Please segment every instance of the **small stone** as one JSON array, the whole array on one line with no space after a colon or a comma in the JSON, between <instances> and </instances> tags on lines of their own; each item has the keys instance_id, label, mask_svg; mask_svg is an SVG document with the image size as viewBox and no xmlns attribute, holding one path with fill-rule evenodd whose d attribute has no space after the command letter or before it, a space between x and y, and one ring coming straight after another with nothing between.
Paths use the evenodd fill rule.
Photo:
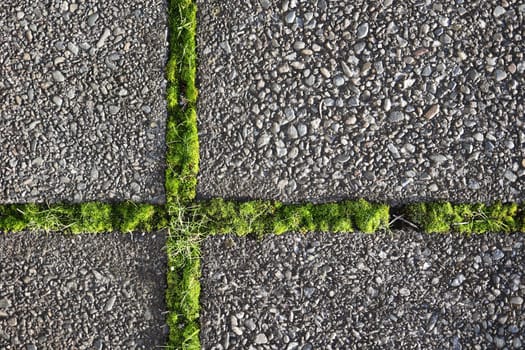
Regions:
<instances>
[{"instance_id":1,"label":"small stone","mask_svg":"<svg viewBox=\"0 0 525 350\"><path fill-rule=\"evenodd\" d=\"M11 303L9 299L5 298L1 299L0 300L0 309L2 309L9 308L11 305Z\"/></svg>"},{"instance_id":2,"label":"small stone","mask_svg":"<svg viewBox=\"0 0 525 350\"><path fill-rule=\"evenodd\" d=\"M303 62L295 61L291 63L291 65L294 69L298 70L302 70L305 69L305 64Z\"/></svg>"},{"instance_id":3,"label":"small stone","mask_svg":"<svg viewBox=\"0 0 525 350\"><path fill-rule=\"evenodd\" d=\"M110 35L111 32L110 31L108 28L105 28L104 31L96 45L97 48L100 48L105 45L105 42Z\"/></svg>"},{"instance_id":4,"label":"small stone","mask_svg":"<svg viewBox=\"0 0 525 350\"><path fill-rule=\"evenodd\" d=\"M348 78L351 78L353 75L351 70L349 66L343 61L342 60L341 64L343 72Z\"/></svg>"},{"instance_id":5,"label":"small stone","mask_svg":"<svg viewBox=\"0 0 525 350\"><path fill-rule=\"evenodd\" d=\"M443 163L447 160L446 156L439 154L434 154L430 156L430 159L436 163L438 165Z\"/></svg>"},{"instance_id":6,"label":"small stone","mask_svg":"<svg viewBox=\"0 0 525 350\"><path fill-rule=\"evenodd\" d=\"M260 3L262 8L264 9L268 9L271 5L269 0L261 0Z\"/></svg>"},{"instance_id":7,"label":"small stone","mask_svg":"<svg viewBox=\"0 0 525 350\"><path fill-rule=\"evenodd\" d=\"M409 289L404 287L399 290L399 294L402 296L409 296L411 293Z\"/></svg>"},{"instance_id":8,"label":"small stone","mask_svg":"<svg viewBox=\"0 0 525 350\"><path fill-rule=\"evenodd\" d=\"M504 347L505 345L505 341L504 339L499 337L495 337L494 339L494 343L496 347L496 348L500 349Z\"/></svg>"},{"instance_id":9,"label":"small stone","mask_svg":"<svg viewBox=\"0 0 525 350\"><path fill-rule=\"evenodd\" d=\"M65 78L63 74L59 71L54 71L52 74L53 79L58 82L64 82L65 80Z\"/></svg>"},{"instance_id":10,"label":"small stone","mask_svg":"<svg viewBox=\"0 0 525 350\"><path fill-rule=\"evenodd\" d=\"M232 330L236 335L240 336L244 333L243 332L239 327L234 326L233 328L232 326Z\"/></svg>"},{"instance_id":11,"label":"small stone","mask_svg":"<svg viewBox=\"0 0 525 350\"><path fill-rule=\"evenodd\" d=\"M61 106L63 102L62 98L58 96L53 96L52 100L54 104L58 106L58 107L62 107Z\"/></svg>"},{"instance_id":12,"label":"small stone","mask_svg":"<svg viewBox=\"0 0 525 350\"><path fill-rule=\"evenodd\" d=\"M404 120L404 116L403 112L399 111L392 111L389 115L389 121L392 122L400 122Z\"/></svg>"},{"instance_id":13,"label":"small stone","mask_svg":"<svg viewBox=\"0 0 525 350\"><path fill-rule=\"evenodd\" d=\"M430 120L439 114L440 110L440 106L437 104L435 104L428 109L424 116L427 120Z\"/></svg>"},{"instance_id":14,"label":"small stone","mask_svg":"<svg viewBox=\"0 0 525 350\"><path fill-rule=\"evenodd\" d=\"M292 125L288 128L287 135L292 139L296 139L298 137L298 133L296 127Z\"/></svg>"},{"instance_id":15,"label":"small stone","mask_svg":"<svg viewBox=\"0 0 525 350\"><path fill-rule=\"evenodd\" d=\"M26 350L37 350L37 347L36 346L32 344L28 344L27 346L26 344Z\"/></svg>"},{"instance_id":16,"label":"small stone","mask_svg":"<svg viewBox=\"0 0 525 350\"><path fill-rule=\"evenodd\" d=\"M87 22L90 27L94 26L96 22L99 17L99 14L97 13L91 14L88 18Z\"/></svg>"},{"instance_id":17,"label":"small stone","mask_svg":"<svg viewBox=\"0 0 525 350\"><path fill-rule=\"evenodd\" d=\"M428 65L424 67L421 73L421 75L427 77L431 75L432 74L432 70L430 66Z\"/></svg>"},{"instance_id":18,"label":"small stone","mask_svg":"<svg viewBox=\"0 0 525 350\"><path fill-rule=\"evenodd\" d=\"M254 319L249 319L244 322L245 327L247 327L250 331L254 331L256 329L256 325L254 321L252 320Z\"/></svg>"},{"instance_id":19,"label":"small stone","mask_svg":"<svg viewBox=\"0 0 525 350\"><path fill-rule=\"evenodd\" d=\"M345 163L349 161L351 157L348 155L343 154L338 156L335 159L336 162L341 163Z\"/></svg>"},{"instance_id":20,"label":"small stone","mask_svg":"<svg viewBox=\"0 0 525 350\"><path fill-rule=\"evenodd\" d=\"M322 67L321 69L320 67L320 72L324 77L328 79L329 78L331 77L331 73L326 68Z\"/></svg>"},{"instance_id":21,"label":"small stone","mask_svg":"<svg viewBox=\"0 0 525 350\"><path fill-rule=\"evenodd\" d=\"M517 296L510 298L510 303L513 305L518 305L518 306L523 304L523 298L518 296Z\"/></svg>"},{"instance_id":22,"label":"small stone","mask_svg":"<svg viewBox=\"0 0 525 350\"><path fill-rule=\"evenodd\" d=\"M496 69L495 72L495 77L496 81L501 81L506 79L507 77L507 73L505 71L498 69Z\"/></svg>"},{"instance_id":23,"label":"small stone","mask_svg":"<svg viewBox=\"0 0 525 350\"><path fill-rule=\"evenodd\" d=\"M8 319L7 324L11 327L16 327L18 323L16 318L13 317Z\"/></svg>"},{"instance_id":24,"label":"small stone","mask_svg":"<svg viewBox=\"0 0 525 350\"><path fill-rule=\"evenodd\" d=\"M261 134L261 135L257 141L257 147L260 148L264 147L265 146L269 143L270 139L270 136L267 134Z\"/></svg>"},{"instance_id":25,"label":"small stone","mask_svg":"<svg viewBox=\"0 0 525 350\"><path fill-rule=\"evenodd\" d=\"M268 340L265 334L261 333L257 335L255 339L255 344L267 344L268 342Z\"/></svg>"},{"instance_id":26,"label":"small stone","mask_svg":"<svg viewBox=\"0 0 525 350\"><path fill-rule=\"evenodd\" d=\"M68 50L75 55L77 55L79 51L79 50L78 46L73 43L72 44L71 42L67 44Z\"/></svg>"},{"instance_id":27,"label":"small stone","mask_svg":"<svg viewBox=\"0 0 525 350\"><path fill-rule=\"evenodd\" d=\"M301 123L297 125L297 130L300 137L302 137L306 135L307 133L307 126L304 124Z\"/></svg>"},{"instance_id":28,"label":"small stone","mask_svg":"<svg viewBox=\"0 0 525 350\"><path fill-rule=\"evenodd\" d=\"M111 296L108 300L105 306L104 310L107 312L111 311L114 305L116 300L116 296Z\"/></svg>"},{"instance_id":29,"label":"small stone","mask_svg":"<svg viewBox=\"0 0 525 350\"><path fill-rule=\"evenodd\" d=\"M397 148L393 143L389 143L387 146L387 147L389 151L395 159L397 159L401 157L399 152Z\"/></svg>"},{"instance_id":30,"label":"small stone","mask_svg":"<svg viewBox=\"0 0 525 350\"><path fill-rule=\"evenodd\" d=\"M297 342L290 342L287 346L286 350L294 350L298 349L299 345Z\"/></svg>"},{"instance_id":31,"label":"small stone","mask_svg":"<svg viewBox=\"0 0 525 350\"><path fill-rule=\"evenodd\" d=\"M453 287L458 287L463 284L463 283L465 280L465 276L463 274L459 274L452 280L451 285Z\"/></svg>"},{"instance_id":32,"label":"small stone","mask_svg":"<svg viewBox=\"0 0 525 350\"><path fill-rule=\"evenodd\" d=\"M386 112L390 111L391 107L391 100L388 98L386 98L383 102L383 108Z\"/></svg>"},{"instance_id":33,"label":"small stone","mask_svg":"<svg viewBox=\"0 0 525 350\"><path fill-rule=\"evenodd\" d=\"M290 67L289 67L288 63L286 63L278 67L278 69L277 69L280 74L284 74L289 72L290 71Z\"/></svg>"},{"instance_id":34,"label":"small stone","mask_svg":"<svg viewBox=\"0 0 525 350\"><path fill-rule=\"evenodd\" d=\"M483 134L479 133L475 133L473 136L473 137L476 141L481 142L485 139L484 138Z\"/></svg>"},{"instance_id":35,"label":"small stone","mask_svg":"<svg viewBox=\"0 0 525 350\"><path fill-rule=\"evenodd\" d=\"M93 345L93 349L96 350L102 350L103 348L103 343L102 339L96 339L95 341L94 339Z\"/></svg>"},{"instance_id":36,"label":"small stone","mask_svg":"<svg viewBox=\"0 0 525 350\"><path fill-rule=\"evenodd\" d=\"M336 76L333 81L335 86L339 87L345 84L345 82L344 78L340 76Z\"/></svg>"},{"instance_id":37,"label":"small stone","mask_svg":"<svg viewBox=\"0 0 525 350\"><path fill-rule=\"evenodd\" d=\"M503 13L504 15L506 11L503 7L499 6L496 6L496 7L493 12L494 17L498 18L499 17L503 15Z\"/></svg>"},{"instance_id":38,"label":"small stone","mask_svg":"<svg viewBox=\"0 0 525 350\"><path fill-rule=\"evenodd\" d=\"M516 72L517 68L517 66L513 63L512 63L508 65L507 70L510 72L508 73L514 74Z\"/></svg>"},{"instance_id":39,"label":"small stone","mask_svg":"<svg viewBox=\"0 0 525 350\"><path fill-rule=\"evenodd\" d=\"M363 75L367 75L369 72L372 66L370 62L365 62L367 63L364 63L361 69L361 72L359 72Z\"/></svg>"},{"instance_id":40,"label":"small stone","mask_svg":"<svg viewBox=\"0 0 525 350\"><path fill-rule=\"evenodd\" d=\"M9 314L4 311L0 310L0 320L4 319L9 317Z\"/></svg>"},{"instance_id":41,"label":"small stone","mask_svg":"<svg viewBox=\"0 0 525 350\"><path fill-rule=\"evenodd\" d=\"M293 46L295 50L299 51L303 50L306 46L306 44L302 41L296 41Z\"/></svg>"},{"instance_id":42,"label":"small stone","mask_svg":"<svg viewBox=\"0 0 525 350\"><path fill-rule=\"evenodd\" d=\"M110 107L109 105L109 110L110 114L114 115L118 113L120 111L120 107L119 106L111 105Z\"/></svg>"},{"instance_id":43,"label":"small stone","mask_svg":"<svg viewBox=\"0 0 525 350\"><path fill-rule=\"evenodd\" d=\"M290 12L286 15L285 20L288 24L292 24L295 21L296 15L295 11L292 11Z\"/></svg>"},{"instance_id":44,"label":"small stone","mask_svg":"<svg viewBox=\"0 0 525 350\"><path fill-rule=\"evenodd\" d=\"M367 36L368 34L369 28L369 24L366 22L358 26L357 31L357 38L360 39L361 39Z\"/></svg>"},{"instance_id":45,"label":"small stone","mask_svg":"<svg viewBox=\"0 0 525 350\"><path fill-rule=\"evenodd\" d=\"M506 170L504 174L504 177L511 182L515 182L517 180L517 176L516 175L513 171L509 170Z\"/></svg>"}]
</instances>

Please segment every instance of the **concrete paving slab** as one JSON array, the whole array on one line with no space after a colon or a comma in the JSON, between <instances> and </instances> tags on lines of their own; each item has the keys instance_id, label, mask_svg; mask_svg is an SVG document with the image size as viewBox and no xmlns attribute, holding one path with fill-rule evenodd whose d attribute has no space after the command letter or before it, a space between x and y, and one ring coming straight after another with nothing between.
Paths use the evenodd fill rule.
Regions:
<instances>
[{"instance_id":1,"label":"concrete paving slab","mask_svg":"<svg viewBox=\"0 0 525 350\"><path fill-rule=\"evenodd\" d=\"M90 0L78 2L64 1L49 2L22 0L7 0L0 3L0 197L0 203L43 202L121 201L126 200L160 203L165 201L164 188L165 126L166 120L164 68L166 57L167 9L164 1L101 1Z\"/></svg>"},{"instance_id":2,"label":"concrete paving slab","mask_svg":"<svg viewBox=\"0 0 525 350\"><path fill-rule=\"evenodd\" d=\"M0 349L151 349L166 345L168 329L165 320L166 259L164 248L166 238L164 233L132 234L107 234L68 236L59 233L45 234L30 232L13 234L0 234Z\"/></svg>"},{"instance_id":3,"label":"concrete paving slab","mask_svg":"<svg viewBox=\"0 0 525 350\"><path fill-rule=\"evenodd\" d=\"M497 2L427 1L410 4L400 1L336 1L198 0L198 81L200 92L198 104L201 156L198 192L201 197L253 198L276 199L288 202L321 201L363 197L370 200L404 203L419 200L444 200L478 202L519 201L525 199L525 89L525 49L523 37L525 6L517 1Z\"/></svg>"},{"instance_id":4,"label":"concrete paving slab","mask_svg":"<svg viewBox=\"0 0 525 350\"><path fill-rule=\"evenodd\" d=\"M468 237L456 235L431 235L410 231L396 231L376 234L288 234L281 236L269 236L260 241L232 236L209 237L204 243L202 251L201 338L203 349L394 349L520 349L525 343L524 294L525 257L523 253L525 239L524 235L487 234Z\"/></svg>"}]
</instances>

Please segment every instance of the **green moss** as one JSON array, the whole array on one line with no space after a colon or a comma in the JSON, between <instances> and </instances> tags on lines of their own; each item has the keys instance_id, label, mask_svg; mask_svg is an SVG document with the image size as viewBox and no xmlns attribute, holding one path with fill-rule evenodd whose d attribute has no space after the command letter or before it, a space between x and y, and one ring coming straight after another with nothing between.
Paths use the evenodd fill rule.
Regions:
<instances>
[{"instance_id":1,"label":"green moss","mask_svg":"<svg viewBox=\"0 0 525 350\"><path fill-rule=\"evenodd\" d=\"M517 204L513 203L506 204L496 203L488 206L480 203L474 204L453 204L446 202L444 203L420 203L407 206L406 211L409 218L426 232L433 233L444 233L453 231L467 234L493 232L514 232L519 231L523 232L521 213Z\"/></svg>"},{"instance_id":2,"label":"green moss","mask_svg":"<svg viewBox=\"0 0 525 350\"><path fill-rule=\"evenodd\" d=\"M9 204L7 205L0 205L0 231L11 232L17 232L26 229L28 223L22 209L24 208L19 205L15 205Z\"/></svg>"},{"instance_id":3,"label":"green moss","mask_svg":"<svg viewBox=\"0 0 525 350\"><path fill-rule=\"evenodd\" d=\"M368 202L362 199L358 201L351 201L343 202L342 207L344 211L344 216L352 217L356 228L360 231L367 233L372 233L388 227L389 219L389 206L382 204L376 204Z\"/></svg>"},{"instance_id":4,"label":"green moss","mask_svg":"<svg viewBox=\"0 0 525 350\"><path fill-rule=\"evenodd\" d=\"M90 202L88 203L84 203L80 205L80 215L79 220L73 223L70 227L71 232L76 233L94 233L109 232L113 230L113 210L111 204Z\"/></svg>"},{"instance_id":5,"label":"green moss","mask_svg":"<svg viewBox=\"0 0 525 350\"><path fill-rule=\"evenodd\" d=\"M114 228L126 233L138 230L144 230L148 231L154 228L153 220L155 213L155 206L148 204L139 204L131 202L125 202L115 207L116 222Z\"/></svg>"}]
</instances>

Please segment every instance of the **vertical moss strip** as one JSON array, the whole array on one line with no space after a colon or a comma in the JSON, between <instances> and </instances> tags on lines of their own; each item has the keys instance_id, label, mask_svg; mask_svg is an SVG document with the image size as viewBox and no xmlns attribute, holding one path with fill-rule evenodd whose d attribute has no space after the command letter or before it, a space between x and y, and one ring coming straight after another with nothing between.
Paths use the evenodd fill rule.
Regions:
<instances>
[{"instance_id":1,"label":"vertical moss strip","mask_svg":"<svg viewBox=\"0 0 525 350\"><path fill-rule=\"evenodd\" d=\"M194 217L189 214L188 208L195 196L199 159L199 151L196 108L197 90L195 85L196 71L196 49L195 42L197 5L191 0L168 0L169 55L166 69L168 118L166 134L167 153L166 188L169 234L167 246L168 254L167 294L168 320L170 331L168 349L200 349L199 331L200 255L198 226L194 224Z\"/></svg>"},{"instance_id":2,"label":"vertical moss strip","mask_svg":"<svg viewBox=\"0 0 525 350\"><path fill-rule=\"evenodd\" d=\"M169 55L166 70L167 82L168 118L166 134L167 154L166 188L168 205L182 203L190 203L195 196L196 180L198 171L199 153L196 109L197 89L195 85L196 73L196 46L195 42L196 20L196 4L190 0L170 0L168 4L169 46Z\"/></svg>"}]
</instances>

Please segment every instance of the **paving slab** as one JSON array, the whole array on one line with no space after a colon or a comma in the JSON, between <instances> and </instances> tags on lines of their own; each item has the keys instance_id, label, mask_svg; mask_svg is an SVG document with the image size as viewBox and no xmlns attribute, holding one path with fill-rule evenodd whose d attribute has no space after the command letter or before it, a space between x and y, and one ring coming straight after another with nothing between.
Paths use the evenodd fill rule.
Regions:
<instances>
[{"instance_id":1,"label":"paving slab","mask_svg":"<svg viewBox=\"0 0 525 350\"><path fill-rule=\"evenodd\" d=\"M166 57L167 10L165 2L160 0L145 1L53 1L5 0L0 5L0 164L0 203L29 202L77 202L93 200L109 201L128 200L159 203L164 201L164 145L166 117L164 69Z\"/></svg>"},{"instance_id":2,"label":"paving slab","mask_svg":"<svg viewBox=\"0 0 525 350\"><path fill-rule=\"evenodd\" d=\"M198 0L198 83L200 91L198 106L201 158L198 192L201 197L256 198L283 200L287 202L322 201L362 197L377 201L408 202L427 199L480 202L523 200L525 195L525 126L524 122L525 46L523 38L525 7L521 2L423 1L412 4L401 1L342 0L338 1Z\"/></svg>"},{"instance_id":3,"label":"paving slab","mask_svg":"<svg viewBox=\"0 0 525 350\"><path fill-rule=\"evenodd\" d=\"M335 234L325 233L273 235L260 241L232 236L217 236L206 239L202 250L201 339L203 348L210 349L395 349L521 349L525 343L525 309L523 303L525 296L525 258L524 252L525 235L487 234L468 237L456 235L431 235L410 231L395 231L375 234Z\"/></svg>"},{"instance_id":4,"label":"paving slab","mask_svg":"<svg viewBox=\"0 0 525 350\"><path fill-rule=\"evenodd\" d=\"M58 233L48 234L24 232L15 234L0 234L0 349L7 349L145 349L149 350L166 345L168 328L165 321L166 259L164 248L166 238L164 233L107 234L68 236Z\"/></svg>"}]
</instances>

